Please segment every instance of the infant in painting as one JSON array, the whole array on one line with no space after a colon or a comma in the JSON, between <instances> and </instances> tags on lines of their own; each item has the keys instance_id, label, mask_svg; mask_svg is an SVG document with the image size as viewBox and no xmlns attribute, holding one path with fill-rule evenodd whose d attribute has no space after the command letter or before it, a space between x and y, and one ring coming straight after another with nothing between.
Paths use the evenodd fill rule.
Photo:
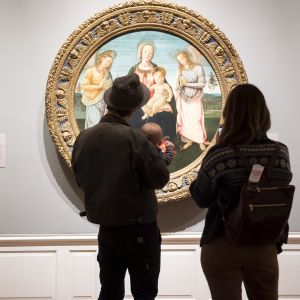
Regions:
<instances>
[{"instance_id":1,"label":"infant in painting","mask_svg":"<svg viewBox=\"0 0 300 300\"><path fill-rule=\"evenodd\" d=\"M161 67L158 67L154 69L153 76L155 82L156 83L149 87L150 92L153 91L154 93L147 103L147 104L142 107L144 114L142 117L143 120L149 117L151 117L157 113L163 110L173 111L169 103L171 101L173 94L172 90L168 83L165 82L165 79L166 73L165 69ZM167 108L165 107L168 106Z\"/></svg>"}]
</instances>

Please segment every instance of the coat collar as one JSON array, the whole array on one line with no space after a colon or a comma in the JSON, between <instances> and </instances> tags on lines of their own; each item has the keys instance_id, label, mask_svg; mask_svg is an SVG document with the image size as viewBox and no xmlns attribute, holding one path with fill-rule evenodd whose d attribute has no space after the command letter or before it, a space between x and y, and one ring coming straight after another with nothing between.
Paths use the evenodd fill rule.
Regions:
<instances>
[{"instance_id":1,"label":"coat collar","mask_svg":"<svg viewBox=\"0 0 300 300\"><path fill-rule=\"evenodd\" d=\"M126 121L121 117L114 114L109 114L109 113L105 115L101 118L100 123L105 122L113 122L125 125L130 127L129 123Z\"/></svg>"}]
</instances>

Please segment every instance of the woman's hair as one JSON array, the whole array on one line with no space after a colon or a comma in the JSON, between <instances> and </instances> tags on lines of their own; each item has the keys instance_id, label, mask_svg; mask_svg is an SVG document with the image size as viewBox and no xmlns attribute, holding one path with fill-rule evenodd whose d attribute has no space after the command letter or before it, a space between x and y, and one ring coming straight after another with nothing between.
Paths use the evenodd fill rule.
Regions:
<instances>
[{"instance_id":1,"label":"woman's hair","mask_svg":"<svg viewBox=\"0 0 300 300\"><path fill-rule=\"evenodd\" d=\"M189 66L189 69L193 69L195 66L196 65L192 60L188 52L184 51L180 52L175 56L177 57L182 55L183 56L186 58ZM184 68L184 67L179 61L178 64L179 62L179 66L180 74Z\"/></svg>"},{"instance_id":2,"label":"woman's hair","mask_svg":"<svg viewBox=\"0 0 300 300\"><path fill-rule=\"evenodd\" d=\"M142 58L142 53L145 46L151 46L151 47L153 50L152 59L153 57L155 52L155 48L154 45L153 45L150 43L143 43L139 45L138 48L138 58L140 62Z\"/></svg>"},{"instance_id":3,"label":"woman's hair","mask_svg":"<svg viewBox=\"0 0 300 300\"><path fill-rule=\"evenodd\" d=\"M223 112L224 122L218 143L237 144L246 144L250 143L257 138L263 137L271 126L270 114L263 94L257 87L251 84L239 84L229 93Z\"/></svg>"},{"instance_id":4,"label":"woman's hair","mask_svg":"<svg viewBox=\"0 0 300 300\"><path fill-rule=\"evenodd\" d=\"M113 59L114 59L116 55L115 51L111 50L109 50L99 53L97 53L95 57L95 64L96 66L100 64L101 64L101 63L105 58L109 57Z\"/></svg>"}]
</instances>

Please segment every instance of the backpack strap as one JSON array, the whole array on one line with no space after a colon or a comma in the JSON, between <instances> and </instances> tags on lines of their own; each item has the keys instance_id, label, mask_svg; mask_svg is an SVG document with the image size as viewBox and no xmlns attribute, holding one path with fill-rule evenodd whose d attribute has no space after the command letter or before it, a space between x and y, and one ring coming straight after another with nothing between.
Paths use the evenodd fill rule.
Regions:
<instances>
[{"instance_id":1,"label":"backpack strap","mask_svg":"<svg viewBox=\"0 0 300 300\"><path fill-rule=\"evenodd\" d=\"M271 173L271 171L278 156L280 152L280 144L277 142L275 142L275 149L269 162L266 167L267 176L270 177Z\"/></svg>"},{"instance_id":2,"label":"backpack strap","mask_svg":"<svg viewBox=\"0 0 300 300\"><path fill-rule=\"evenodd\" d=\"M242 163L246 168L250 175L251 169L251 167L249 162L246 158L245 156L239 148L235 145L230 145L230 146L233 150L235 154L239 157ZM219 195L217 201L219 208L220 208L223 221L224 222L226 222L226 220L223 206L220 200L220 196Z\"/></svg>"},{"instance_id":3,"label":"backpack strap","mask_svg":"<svg viewBox=\"0 0 300 300\"><path fill-rule=\"evenodd\" d=\"M243 164L249 172L250 174L251 170L251 166L249 162L242 151L235 145L231 145L232 148L235 153L240 159Z\"/></svg>"}]
</instances>

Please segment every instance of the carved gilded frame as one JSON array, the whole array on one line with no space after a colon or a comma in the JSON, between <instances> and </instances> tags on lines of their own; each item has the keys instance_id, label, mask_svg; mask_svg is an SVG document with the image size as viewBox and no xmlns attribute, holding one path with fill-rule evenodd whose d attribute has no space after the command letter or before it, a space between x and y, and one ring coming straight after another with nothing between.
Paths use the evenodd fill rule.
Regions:
<instances>
[{"instance_id":1,"label":"carved gilded frame","mask_svg":"<svg viewBox=\"0 0 300 300\"><path fill-rule=\"evenodd\" d=\"M247 83L247 77L240 58L231 43L215 25L197 13L185 7L160 1L144 0L127 2L114 6L91 17L77 28L67 39L59 51L54 61L48 78L46 92L46 114L50 133L58 151L69 167L70 165L73 145L79 131L74 114L73 101L76 82L83 67L97 48L114 38L129 33L144 30L154 30L171 34L186 40L202 53L211 65L217 77L222 95L222 109L229 91L239 83ZM215 136L209 147L199 157L186 167L171 174L171 178L168 184L161 190L157 191L158 199L161 203L183 199L189 196L188 186L195 179L203 158L207 151L215 142Z\"/></svg>"}]
</instances>

